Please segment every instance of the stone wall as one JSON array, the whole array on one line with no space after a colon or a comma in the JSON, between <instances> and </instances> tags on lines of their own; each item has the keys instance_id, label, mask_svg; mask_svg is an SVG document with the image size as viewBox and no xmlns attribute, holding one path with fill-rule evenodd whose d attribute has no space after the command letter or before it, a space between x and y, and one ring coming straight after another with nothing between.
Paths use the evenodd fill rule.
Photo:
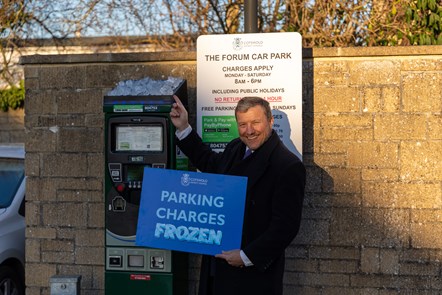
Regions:
<instances>
[{"instance_id":1,"label":"stone wall","mask_svg":"<svg viewBox=\"0 0 442 295\"><path fill-rule=\"evenodd\" d=\"M442 110L442 53L439 47L423 47L303 49L303 104L304 159L308 172L307 191L301 232L287 251L285 283L285 294L439 294L442 290ZM191 122L195 122L196 53L178 53L102 54L53 56L32 56L21 58L25 68L26 102L25 108L27 195L27 294L49 294L49 278L56 274L82 274L82 294L103 294L104 281L103 127L102 98L119 81L149 76L155 79L170 76L184 77L188 82ZM199 255L190 255L189 294L196 295Z\"/></svg>"}]
</instances>

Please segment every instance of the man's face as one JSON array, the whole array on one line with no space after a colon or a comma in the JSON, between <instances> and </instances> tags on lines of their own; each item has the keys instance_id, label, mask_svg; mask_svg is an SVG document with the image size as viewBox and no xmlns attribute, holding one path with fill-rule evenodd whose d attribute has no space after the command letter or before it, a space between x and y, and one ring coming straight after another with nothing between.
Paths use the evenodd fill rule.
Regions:
<instances>
[{"instance_id":1,"label":"man's face","mask_svg":"<svg viewBox=\"0 0 442 295\"><path fill-rule=\"evenodd\" d=\"M239 135L242 142L247 145L250 149L255 150L257 149L267 140L271 133L274 120L272 116L271 121L266 117L264 108L260 105L253 107L249 108L246 112L237 112L236 117L238 128Z\"/></svg>"}]
</instances>

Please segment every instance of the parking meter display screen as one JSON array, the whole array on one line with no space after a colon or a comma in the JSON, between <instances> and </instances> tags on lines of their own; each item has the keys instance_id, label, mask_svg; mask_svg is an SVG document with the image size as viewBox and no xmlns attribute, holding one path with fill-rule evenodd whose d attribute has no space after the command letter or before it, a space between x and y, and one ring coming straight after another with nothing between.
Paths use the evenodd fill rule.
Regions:
<instances>
[{"instance_id":1,"label":"parking meter display screen","mask_svg":"<svg viewBox=\"0 0 442 295\"><path fill-rule=\"evenodd\" d=\"M163 151L163 127L159 125L143 125L141 126L117 126L115 134L116 138L116 142L115 149L117 152L130 151L153 152L159 152Z\"/></svg>"}]
</instances>

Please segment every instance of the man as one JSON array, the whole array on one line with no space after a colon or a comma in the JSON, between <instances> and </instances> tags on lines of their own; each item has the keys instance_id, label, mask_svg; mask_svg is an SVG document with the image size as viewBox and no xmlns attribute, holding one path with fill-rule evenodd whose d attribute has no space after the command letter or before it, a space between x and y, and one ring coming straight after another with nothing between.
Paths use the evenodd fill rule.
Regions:
<instances>
[{"instance_id":1,"label":"man","mask_svg":"<svg viewBox=\"0 0 442 295\"><path fill-rule=\"evenodd\" d=\"M266 100L258 97L245 97L238 102L235 113L240 138L232 140L222 153L216 153L203 143L201 139L188 123L188 113L177 96L170 113L171 120L177 130L176 134L179 140L177 144L199 170L204 172L244 176L248 177L247 190L241 249L227 249L214 257L203 256L199 295L234 295L238 294L247 295L281 295L285 258L284 251L298 233L301 219L305 182L305 169L301 161L285 147L272 127L274 121L269 104ZM243 157L251 152L250 156Z\"/></svg>"}]
</instances>

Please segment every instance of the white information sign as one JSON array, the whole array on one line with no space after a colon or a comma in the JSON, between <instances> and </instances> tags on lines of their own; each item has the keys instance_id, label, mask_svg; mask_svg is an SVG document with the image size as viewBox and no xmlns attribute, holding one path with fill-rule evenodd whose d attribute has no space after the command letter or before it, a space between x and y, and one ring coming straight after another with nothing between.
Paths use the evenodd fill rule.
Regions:
<instances>
[{"instance_id":1,"label":"white information sign","mask_svg":"<svg viewBox=\"0 0 442 295\"><path fill-rule=\"evenodd\" d=\"M197 41L197 131L201 136L204 142L208 143L214 150L222 150L227 143L238 136L234 112L237 101L246 96L259 96L270 102L274 119L274 129L287 147L302 159L302 39L300 33L255 33L250 34L204 35L199 37Z\"/></svg>"}]
</instances>

